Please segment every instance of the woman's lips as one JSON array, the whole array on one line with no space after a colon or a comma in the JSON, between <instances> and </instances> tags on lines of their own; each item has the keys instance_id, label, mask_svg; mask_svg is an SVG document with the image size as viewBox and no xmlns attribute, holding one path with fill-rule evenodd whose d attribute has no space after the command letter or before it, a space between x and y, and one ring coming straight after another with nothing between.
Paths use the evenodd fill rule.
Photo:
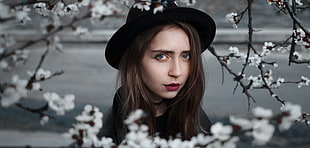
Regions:
<instances>
[{"instance_id":1,"label":"woman's lips","mask_svg":"<svg viewBox=\"0 0 310 148\"><path fill-rule=\"evenodd\" d=\"M179 89L180 88L180 84L178 83L170 83L172 84L164 85L164 87L169 91L175 91Z\"/></svg>"}]
</instances>

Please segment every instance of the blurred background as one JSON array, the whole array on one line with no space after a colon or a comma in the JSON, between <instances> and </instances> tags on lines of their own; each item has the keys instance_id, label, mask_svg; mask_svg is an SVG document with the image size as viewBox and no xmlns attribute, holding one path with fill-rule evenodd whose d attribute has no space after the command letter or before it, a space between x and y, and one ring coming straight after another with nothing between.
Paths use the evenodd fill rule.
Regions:
<instances>
[{"instance_id":1,"label":"blurred background","mask_svg":"<svg viewBox=\"0 0 310 148\"><path fill-rule=\"evenodd\" d=\"M42 94L46 92L55 92L60 95L75 94L75 109L68 112L63 116L57 116L53 111L47 112L57 118L51 120L45 125L41 127L38 115L26 112L14 106L6 108L0 106L0 146L65 146L71 142L64 139L61 134L67 132L75 122L74 117L80 114L86 104L96 105L103 113L111 105L113 96L117 88L117 71L106 63L104 53L106 43L111 36L125 21L128 8L124 6L122 14L117 17L106 17L101 24L91 25L89 21L80 22L80 24L88 27L92 35L89 39L81 39L73 35L72 31L66 30L58 34L63 45L63 52L55 51L50 52L41 68L55 72L64 69L64 74L41 83L43 91L30 93L27 98L23 98L20 102L33 107L41 107L45 102ZM203 107L213 122L219 121L227 122L229 115L236 115L249 116L248 101L241 88L237 88L235 94L233 91L236 84L227 72L222 73L221 67L216 58L207 51L203 53L207 81ZM210 14L215 19L218 31L213 45L220 56L226 54L230 46L238 47L242 53L247 49L247 15L244 16L237 29L233 28L231 23L226 22L225 17L228 13L243 11L247 6L247 0L226 1L222 0L198 0L194 7ZM267 0L256 0L253 5L253 27L261 31L254 34L254 44L257 49L261 49L265 41L280 43L286 40L291 34L292 22L289 16L280 12L276 7L268 5ZM310 135L310 130L301 124L296 124L289 131L275 135L272 141L266 147L310 147L310 143L308 139ZM288 66L288 54L274 53L270 60L278 61L279 67L273 70L274 79L281 77L293 81L300 80L300 76L310 77L310 68L304 65L296 65ZM37 65L44 51L45 43L39 43L30 47L29 59L25 65L15 67L10 71L0 71L0 82L10 82L13 74L17 74L24 79L28 79L27 71L32 71ZM43 17L31 12L32 21L24 25L10 24L5 31L13 35L20 44L40 36L40 26ZM293 84L288 84L275 91L284 100L301 105L304 112L310 112L310 87L303 87L299 88ZM266 90L254 90L249 92L254 96L256 103L250 100L251 108L258 106L271 109L276 113L280 112L281 103L272 98ZM309 28L310 16L310 11L302 11L297 14L305 25ZM232 61L231 66L235 72L240 71L240 63ZM249 68L248 73L258 76L258 71L253 68ZM10 4L18 1L5 1ZM68 3L75 0L67 0Z\"/></svg>"}]
</instances>

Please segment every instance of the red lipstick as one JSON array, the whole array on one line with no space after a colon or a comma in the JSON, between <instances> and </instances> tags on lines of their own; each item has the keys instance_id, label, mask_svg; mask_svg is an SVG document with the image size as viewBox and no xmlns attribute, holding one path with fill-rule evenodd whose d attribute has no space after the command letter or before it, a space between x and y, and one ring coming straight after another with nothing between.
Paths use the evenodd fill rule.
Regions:
<instances>
[{"instance_id":1,"label":"red lipstick","mask_svg":"<svg viewBox=\"0 0 310 148\"><path fill-rule=\"evenodd\" d=\"M180 88L180 84L178 83L170 83L172 84L164 85L167 90L170 91L175 91L179 89Z\"/></svg>"}]
</instances>

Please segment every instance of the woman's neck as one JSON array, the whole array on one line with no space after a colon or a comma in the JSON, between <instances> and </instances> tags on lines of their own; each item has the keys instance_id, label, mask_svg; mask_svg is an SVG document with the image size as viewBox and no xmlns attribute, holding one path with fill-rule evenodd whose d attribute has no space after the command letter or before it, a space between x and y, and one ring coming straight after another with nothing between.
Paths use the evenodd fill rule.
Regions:
<instances>
[{"instance_id":1,"label":"woman's neck","mask_svg":"<svg viewBox=\"0 0 310 148\"><path fill-rule=\"evenodd\" d=\"M157 117L163 115L166 111L166 104L163 99L159 102L154 103L156 102L153 103L153 104L155 111L155 116Z\"/></svg>"}]
</instances>

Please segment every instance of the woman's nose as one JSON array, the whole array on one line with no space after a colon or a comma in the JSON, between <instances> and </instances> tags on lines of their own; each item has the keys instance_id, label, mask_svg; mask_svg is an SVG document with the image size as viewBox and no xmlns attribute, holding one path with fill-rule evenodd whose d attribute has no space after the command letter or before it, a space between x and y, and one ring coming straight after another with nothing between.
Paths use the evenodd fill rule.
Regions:
<instances>
[{"instance_id":1,"label":"woman's nose","mask_svg":"<svg viewBox=\"0 0 310 148\"><path fill-rule=\"evenodd\" d=\"M179 60L175 60L171 62L170 68L168 74L169 76L174 77L179 77L182 73L181 68L181 64Z\"/></svg>"}]
</instances>

